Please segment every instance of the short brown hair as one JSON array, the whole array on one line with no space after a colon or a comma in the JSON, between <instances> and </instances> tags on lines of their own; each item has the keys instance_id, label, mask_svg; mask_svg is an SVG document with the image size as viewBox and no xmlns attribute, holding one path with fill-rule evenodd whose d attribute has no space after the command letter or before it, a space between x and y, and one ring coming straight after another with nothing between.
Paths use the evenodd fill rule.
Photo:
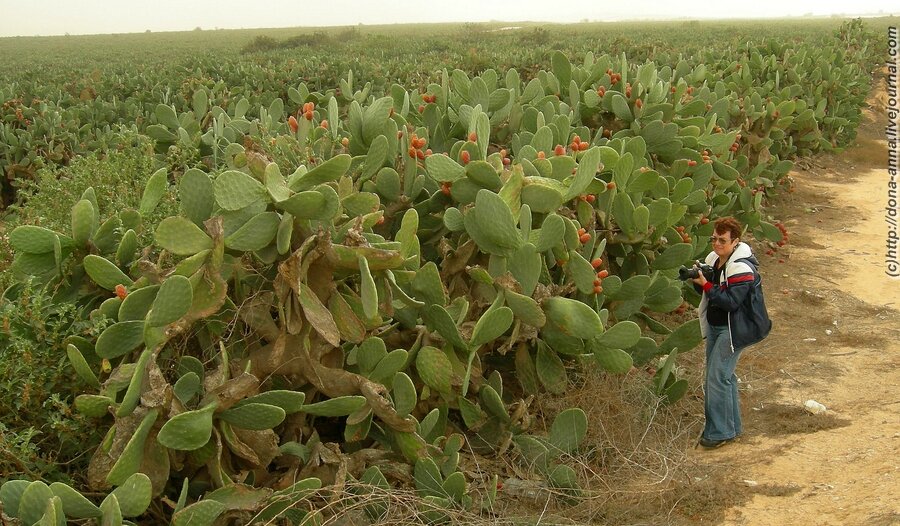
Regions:
<instances>
[{"instance_id":1,"label":"short brown hair","mask_svg":"<svg viewBox=\"0 0 900 526\"><path fill-rule=\"evenodd\" d=\"M716 220L715 223L714 231L719 234L723 234L727 232L731 234L731 239L736 239L740 237L743 227L737 220L732 217L723 217Z\"/></svg>"}]
</instances>

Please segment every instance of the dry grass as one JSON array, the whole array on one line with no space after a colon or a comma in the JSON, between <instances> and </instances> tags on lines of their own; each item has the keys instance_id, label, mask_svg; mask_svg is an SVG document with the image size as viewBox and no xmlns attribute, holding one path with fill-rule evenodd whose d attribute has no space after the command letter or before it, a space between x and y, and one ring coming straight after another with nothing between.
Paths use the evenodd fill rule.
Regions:
<instances>
[{"instance_id":1,"label":"dry grass","mask_svg":"<svg viewBox=\"0 0 900 526\"><path fill-rule=\"evenodd\" d=\"M861 167L881 168L887 158L887 151L884 143L870 138L858 138L852 147L845 150L841 155L844 160L856 166Z\"/></svg>"},{"instance_id":2,"label":"dry grass","mask_svg":"<svg viewBox=\"0 0 900 526\"><path fill-rule=\"evenodd\" d=\"M267 525L281 524L282 517L291 512L309 513L306 522L300 523L309 526L366 526L370 525L389 526L432 524L462 524L504 526L535 523L522 518L504 517L489 509L481 513L456 507L439 507L411 490L395 488L387 489L360 483L348 483L343 485L325 487L292 502L288 510L270 521L259 523ZM476 508L483 496L483 488L471 488L469 494L475 498ZM244 517L246 523L257 524L258 516L248 516ZM542 524L554 524L551 522L542 522Z\"/></svg>"},{"instance_id":3,"label":"dry grass","mask_svg":"<svg viewBox=\"0 0 900 526\"><path fill-rule=\"evenodd\" d=\"M699 393L698 378L688 378L694 388L684 399L673 405L662 405L648 389L650 376L639 369L626 375L613 375L592 371L580 374L563 397L543 400L537 404L538 416L549 425L557 413L570 407L581 407L588 416L588 432L579 455L563 460L577 470L584 490L583 496L573 502L551 495L543 503L532 502L532 509L523 509L521 498L500 512L504 515L508 512L524 517L541 517L540 524L675 524L697 520L716 520L728 506L739 503L748 493L729 480L727 468L705 466L690 456L703 425L702 397ZM695 353L685 357L692 361L698 358Z\"/></svg>"}]
</instances>

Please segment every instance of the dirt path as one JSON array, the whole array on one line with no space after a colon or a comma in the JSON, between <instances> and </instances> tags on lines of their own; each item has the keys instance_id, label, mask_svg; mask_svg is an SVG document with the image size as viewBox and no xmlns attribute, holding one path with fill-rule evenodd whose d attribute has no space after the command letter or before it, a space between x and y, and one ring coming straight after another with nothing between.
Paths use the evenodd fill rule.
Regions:
<instances>
[{"instance_id":1,"label":"dirt path","mask_svg":"<svg viewBox=\"0 0 900 526\"><path fill-rule=\"evenodd\" d=\"M900 281L887 278L884 269L886 230L883 213L887 198L887 146L883 139L884 116L870 112L856 145L843 154L819 158L808 168L793 173L797 189L773 209L774 216L782 219L790 234L790 243L773 256L761 256L768 305L775 325L770 338L743 356L737 370L741 380L745 434L738 442L714 451L697 450L691 457L709 467L726 468L748 497L725 512L723 523L739 525L900 525ZM805 400L814 399L829 408L825 414L813 415L803 410Z\"/></svg>"}]
</instances>

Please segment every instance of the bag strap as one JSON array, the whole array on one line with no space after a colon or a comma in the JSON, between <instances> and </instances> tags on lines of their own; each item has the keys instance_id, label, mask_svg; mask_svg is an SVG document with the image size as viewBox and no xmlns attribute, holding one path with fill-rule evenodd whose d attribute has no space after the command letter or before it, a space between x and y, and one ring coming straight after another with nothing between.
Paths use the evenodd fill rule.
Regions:
<instances>
[{"instance_id":1,"label":"bag strap","mask_svg":"<svg viewBox=\"0 0 900 526\"><path fill-rule=\"evenodd\" d=\"M753 270L754 276L754 280L757 287L761 286L761 275L759 274L757 266L752 263L749 258L740 258L733 261L736 262L742 262L748 265ZM758 283L756 278L759 278Z\"/></svg>"},{"instance_id":2,"label":"bag strap","mask_svg":"<svg viewBox=\"0 0 900 526\"><path fill-rule=\"evenodd\" d=\"M754 272L757 272L757 267L749 260L750 259L745 257L743 258L739 258L733 261L736 262L743 262L752 268Z\"/></svg>"}]
</instances>

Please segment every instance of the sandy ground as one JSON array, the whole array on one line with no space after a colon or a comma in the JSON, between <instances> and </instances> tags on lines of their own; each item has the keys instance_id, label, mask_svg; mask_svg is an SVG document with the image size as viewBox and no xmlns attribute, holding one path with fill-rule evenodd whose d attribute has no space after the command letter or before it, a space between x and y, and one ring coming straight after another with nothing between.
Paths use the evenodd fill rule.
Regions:
<instances>
[{"instance_id":1,"label":"sandy ground","mask_svg":"<svg viewBox=\"0 0 900 526\"><path fill-rule=\"evenodd\" d=\"M767 300L774 327L769 339L744 354L737 369L742 382L742 409L745 425L745 435L735 443L713 451L697 450L691 455L702 464L728 469L738 487L743 486L750 496L725 512L722 525L877 525L900 524L900 280L890 279L885 272L887 178L887 146L883 139L884 117L869 112L856 146L839 155L819 157L808 168L795 170L796 191L776 205L772 213L784 221L791 240L776 255L760 257ZM827 407L826 414L812 415L802 409L805 400L814 399Z\"/></svg>"}]
</instances>

